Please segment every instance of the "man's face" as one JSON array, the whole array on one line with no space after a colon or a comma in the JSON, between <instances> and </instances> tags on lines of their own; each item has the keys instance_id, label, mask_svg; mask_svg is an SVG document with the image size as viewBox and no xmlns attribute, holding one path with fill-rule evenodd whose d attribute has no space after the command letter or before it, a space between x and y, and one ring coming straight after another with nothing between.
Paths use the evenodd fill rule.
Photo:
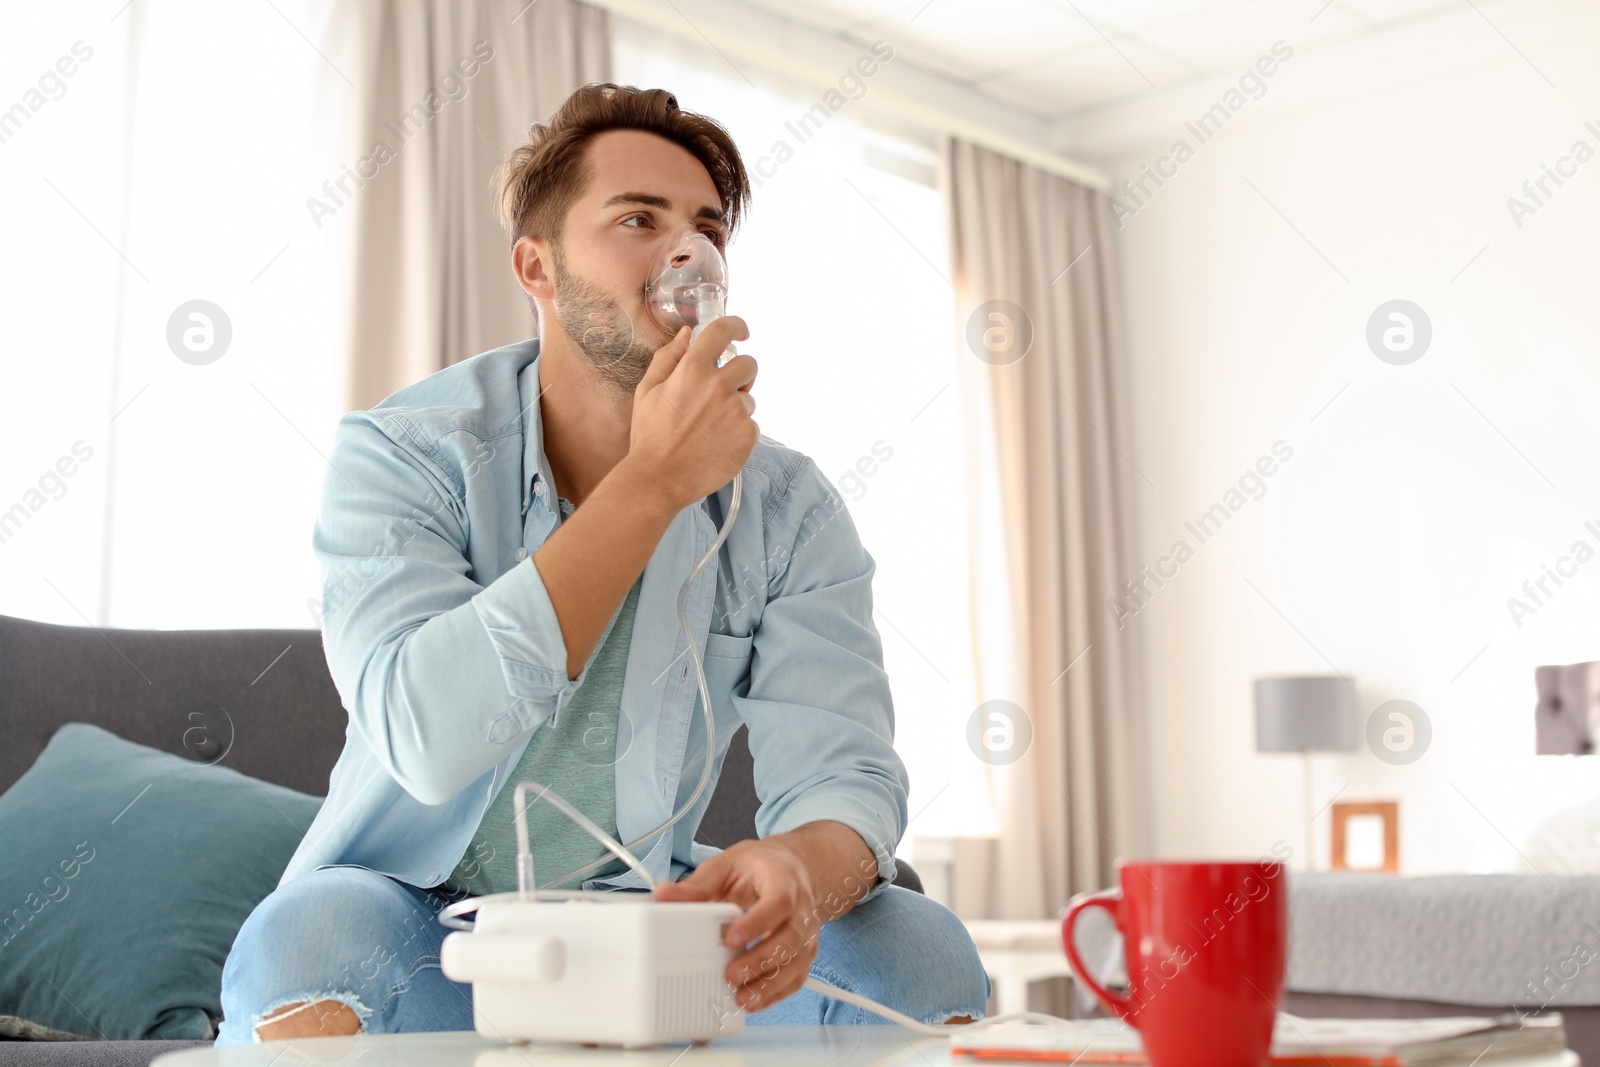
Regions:
<instances>
[{"instance_id":1,"label":"man's face","mask_svg":"<svg viewBox=\"0 0 1600 1067\"><path fill-rule=\"evenodd\" d=\"M552 248L553 300L558 321L577 352L609 382L631 396L656 352L672 338L649 318L643 293L668 233L690 220L725 253L726 229L716 188L704 166L687 150L655 134L634 130L614 130L595 137L587 151L592 174L586 190L569 211L563 232Z\"/></svg>"}]
</instances>

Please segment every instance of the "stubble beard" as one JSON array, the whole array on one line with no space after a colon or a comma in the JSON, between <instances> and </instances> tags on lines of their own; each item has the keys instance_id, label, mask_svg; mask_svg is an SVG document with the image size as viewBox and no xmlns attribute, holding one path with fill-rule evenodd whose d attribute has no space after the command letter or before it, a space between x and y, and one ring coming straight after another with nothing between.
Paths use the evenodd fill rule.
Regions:
<instances>
[{"instance_id":1,"label":"stubble beard","mask_svg":"<svg viewBox=\"0 0 1600 1067\"><path fill-rule=\"evenodd\" d=\"M633 322L620 305L597 286L569 270L561 246L556 244L553 260L554 301L562 328L585 362L605 384L621 398L631 399L650 364L658 347L639 338Z\"/></svg>"}]
</instances>

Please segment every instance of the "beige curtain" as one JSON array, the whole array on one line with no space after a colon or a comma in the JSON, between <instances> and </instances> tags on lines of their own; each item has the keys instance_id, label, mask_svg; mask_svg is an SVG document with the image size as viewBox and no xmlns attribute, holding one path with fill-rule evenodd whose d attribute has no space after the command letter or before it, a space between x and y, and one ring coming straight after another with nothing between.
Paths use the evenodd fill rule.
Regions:
<instances>
[{"instance_id":1,"label":"beige curtain","mask_svg":"<svg viewBox=\"0 0 1600 1067\"><path fill-rule=\"evenodd\" d=\"M508 238L496 221L491 175L499 161L526 138L528 124L546 119L572 91L589 82L611 80L610 17L599 9L564 0L363 0L356 15L359 159L370 159L364 174L377 172L353 192L352 301L346 398L352 408L367 408L393 391L474 354L532 336L535 327L523 293L512 274Z\"/></svg>"},{"instance_id":2,"label":"beige curtain","mask_svg":"<svg viewBox=\"0 0 1600 1067\"><path fill-rule=\"evenodd\" d=\"M1032 734L1026 754L1011 762L989 756L991 776L999 780L1000 825L990 897L994 919L1055 919L1073 894L1113 885L1117 858L1145 853L1151 845L1138 621L1119 628L1108 603L1139 570L1134 529L1134 482L1142 477L1131 461L1115 239L1102 194L961 140L948 138L944 158L964 396L992 463L975 471L998 503L1003 552L976 549L972 567L1003 585L1006 619L984 621L980 595L974 598L980 700L1005 699L1020 707Z\"/></svg>"}]
</instances>

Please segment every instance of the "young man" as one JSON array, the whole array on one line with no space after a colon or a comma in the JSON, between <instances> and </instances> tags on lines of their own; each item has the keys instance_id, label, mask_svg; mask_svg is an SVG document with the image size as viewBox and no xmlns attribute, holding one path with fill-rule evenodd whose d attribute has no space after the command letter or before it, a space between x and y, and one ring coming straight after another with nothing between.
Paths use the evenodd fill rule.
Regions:
<instances>
[{"instance_id":1,"label":"young man","mask_svg":"<svg viewBox=\"0 0 1600 1067\"><path fill-rule=\"evenodd\" d=\"M727 979L752 1023L882 1022L879 1016L800 987L811 972L928 1023L983 1016L991 987L968 935L948 908L891 883L906 818L907 771L892 747L894 716L870 599L874 564L831 484L807 457L761 435L752 417L756 360L743 354L718 367L719 353L749 332L739 317L716 318L694 342L656 327L644 307L644 285L670 231L691 224L724 250L750 195L736 147L719 124L679 109L671 93L604 84L579 89L502 167L501 205L516 275L537 318L538 338L473 356L342 420L313 545L325 569L323 644L351 724L325 803L278 885L244 923L224 968L222 1044L325 1034L472 1029L471 989L439 972L440 908L452 899L515 889L511 802L519 780L545 783L625 844L665 821L698 784L707 746L696 681L677 614L677 592L726 519L733 477L743 478L743 501L716 562L697 577L685 603L714 705L716 767L736 726L746 723L758 794L757 837L720 850L693 839L715 779L672 830L638 846L660 900L728 900L748 909L729 931ZM551 804L528 807L539 886L640 891L648 885Z\"/></svg>"}]
</instances>

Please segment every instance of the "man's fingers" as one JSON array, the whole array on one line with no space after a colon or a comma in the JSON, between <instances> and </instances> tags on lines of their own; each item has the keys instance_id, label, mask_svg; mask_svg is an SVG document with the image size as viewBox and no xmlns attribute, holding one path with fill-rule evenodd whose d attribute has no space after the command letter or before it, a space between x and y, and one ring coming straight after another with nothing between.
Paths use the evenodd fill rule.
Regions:
<instances>
[{"instance_id":1,"label":"man's fingers","mask_svg":"<svg viewBox=\"0 0 1600 1067\"><path fill-rule=\"evenodd\" d=\"M655 894L660 898L667 898L680 900L713 901L721 899L725 880L718 868L709 861L697 868L687 877L678 882L658 883Z\"/></svg>"},{"instance_id":2,"label":"man's fingers","mask_svg":"<svg viewBox=\"0 0 1600 1067\"><path fill-rule=\"evenodd\" d=\"M717 369L717 361L732 341L748 339L749 333L745 321L737 316L721 316L711 321L692 343L687 358L688 368L698 373L709 373Z\"/></svg>"},{"instance_id":3,"label":"man's fingers","mask_svg":"<svg viewBox=\"0 0 1600 1067\"><path fill-rule=\"evenodd\" d=\"M755 380L758 370L758 364L754 357L747 354L738 354L732 358L717 371L718 375L733 384L739 391L748 390Z\"/></svg>"},{"instance_id":4,"label":"man's fingers","mask_svg":"<svg viewBox=\"0 0 1600 1067\"><path fill-rule=\"evenodd\" d=\"M684 326L674 335L673 340L656 352L638 386L639 392L647 391L667 378L679 363L689 346L690 327Z\"/></svg>"},{"instance_id":5,"label":"man's fingers","mask_svg":"<svg viewBox=\"0 0 1600 1067\"><path fill-rule=\"evenodd\" d=\"M803 985L815 956L815 944L785 935L768 939L730 961L726 977L744 1004L749 993L759 994L760 1001L756 1009L769 1006L799 990Z\"/></svg>"},{"instance_id":6,"label":"man's fingers","mask_svg":"<svg viewBox=\"0 0 1600 1067\"><path fill-rule=\"evenodd\" d=\"M743 876L725 856L719 853L701 865L681 882L657 884L657 899L729 901L744 907L752 906L757 900L756 889L749 879Z\"/></svg>"},{"instance_id":7,"label":"man's fingers","mask_svg":"<svg viewBox=\"0 0 1600 1067\"><path fill-rule=\"evenodd\" d=\"M684 900L703 901L711 899L710 891L703 885L690 885L686 880L682 882L674 882L658 883L654 891L654 896L658 899Z\"/></svg>"},{"instance_id":8,"label":"man's fingers","mask_svg":"<svg viewBox=\"0 0 1600 1067\"><path fill-rule=\"evenodd\" d=\"M742 917L730 927L727 942L730 947L741 947L752 941L769 936L794 910L795 903L793 891L775 886L753 904Z\"/></svg>"}]
</instances>

